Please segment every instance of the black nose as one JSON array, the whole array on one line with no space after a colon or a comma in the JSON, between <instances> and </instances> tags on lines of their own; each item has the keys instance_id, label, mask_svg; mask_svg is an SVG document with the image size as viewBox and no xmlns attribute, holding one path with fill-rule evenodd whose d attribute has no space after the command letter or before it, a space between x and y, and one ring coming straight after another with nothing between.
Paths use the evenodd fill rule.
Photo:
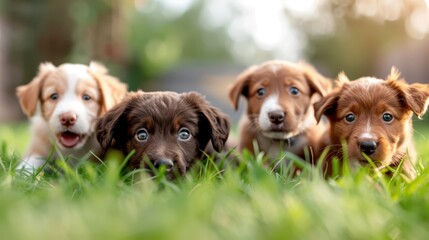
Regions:
<instances>
[{"instance_id":1,"label":"black nose","mask_svg":"<svg viewBox=\"0 0 429 240\"><path fill-rule=\"evenodd\" d=\"M284 119L284 112L280 111L281 110L277 110L275 111L269 112L268 114L270 122L274 124L279 124L283 123Z\"/></svg>"},{"instance_id":2,"label":"black nose","mask_svg":"<svg viewBox=\"0 0 429 240\"><path fill-rule=\"evenodd\" d=\"M174 165L172 160L166 159L159 159L161 160L156 160L154 164L154 167L158 169L162 167L160 166L165 166L166 170L168 170L172 169Z\"/></svg>"},{"instance_id":3,"label":"black nose","mask_svg":"<svg viewBox=\"0 0 429 240\"><path fill-rule=\"evenodd\" d=\"M377 142L373 141L361 141L358 143L360 148L361 152L363 152L368 155L373 154L376 150L378 145Z\"/></svg>"}]
</instances>

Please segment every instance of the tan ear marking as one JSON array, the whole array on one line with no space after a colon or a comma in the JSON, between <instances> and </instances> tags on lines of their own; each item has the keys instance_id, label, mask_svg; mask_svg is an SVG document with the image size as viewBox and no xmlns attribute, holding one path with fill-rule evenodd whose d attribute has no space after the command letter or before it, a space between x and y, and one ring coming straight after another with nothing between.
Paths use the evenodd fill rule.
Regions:
<instances>
[{"instance_id":1,"label":"tan ear marking","mask_svg":"<svg viewBox=\"0 0 429 240\"><path fill-rule=\"evenodd\" d=\"M39 64L39 71L37 75L28 84L17 87L16 94L19 100L21 107L23 111L28 117L32 117L35 113L37 105L39 101L39 97L43 80L52 72L56 70L56 66L49 62Z\"/></svg>"},{"instance_id":2,"label":"tan ear marking","mask_svg":"<svg viewBox=\"0 0 429 240\"><path fill-rule=\"evenodd\" d=\"M108 72L107 68L102 64L94 61L91 61L89 65L89 67L90 71L95 72L101 74L107 74Z\"/></svg>"},{"instance_id":3,"label":"tan ear marking","mask_svg":"<svg viewBox=\"0 0 429 240\"><path fill-rule=\"evenodd\" d=\"M107 74L107 70L104 66L99 63L91 62L89 68L88 72L92 75L97 82L98 83L102 99L102 103L101 110L100 114L104 114L115 105L121 101L127 92L128 86L124 83L123 83L118 79L114 77Z\"/></svg>"}]
</instances>

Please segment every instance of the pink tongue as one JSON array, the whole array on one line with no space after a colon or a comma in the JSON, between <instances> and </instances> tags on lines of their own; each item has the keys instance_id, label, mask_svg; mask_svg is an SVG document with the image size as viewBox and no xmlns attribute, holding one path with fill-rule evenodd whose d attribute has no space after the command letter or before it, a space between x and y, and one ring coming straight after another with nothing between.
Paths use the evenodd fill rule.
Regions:
<instances>
[{"instance_id":1,"label":"pink tongue","mask_svg":"<svg viewBox=\"0 0 429 240\"><path fill-rule=\"evenodd\" d=\"M70 148L76 146L80 139L80 136L76 134L69 132L62 132L60 136L60 143L66 147Z\"/></svg>"}]
</instances>

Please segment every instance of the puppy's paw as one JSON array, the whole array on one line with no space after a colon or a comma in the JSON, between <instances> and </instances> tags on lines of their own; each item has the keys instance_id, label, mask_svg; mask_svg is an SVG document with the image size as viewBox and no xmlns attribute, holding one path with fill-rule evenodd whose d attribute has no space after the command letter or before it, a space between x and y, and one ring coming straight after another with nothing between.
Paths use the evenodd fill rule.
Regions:
<instances>
[{"instance_id":1,"label":"puppy's paw","mask_svg":"<svg viewBox=\"0 0 429 240\"><path fill-rule=\"evenodd\" d=\"M26 175L30 176L36 174L39 168L40 168L44 165L46 161L44 158L35 156L32 156L22 160L17 166L16 168L16 172L19 174Z\"/></svg>"}]
</instances>

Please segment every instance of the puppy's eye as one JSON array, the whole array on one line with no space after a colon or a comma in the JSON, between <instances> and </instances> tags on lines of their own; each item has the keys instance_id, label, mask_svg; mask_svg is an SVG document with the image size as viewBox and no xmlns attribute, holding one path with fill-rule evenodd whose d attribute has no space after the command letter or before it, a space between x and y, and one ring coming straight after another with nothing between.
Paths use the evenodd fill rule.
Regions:
<instances>
[{"instance_id":1,"label":"puppy's eye","mask_svg":"<svg viewBox=\"0 0 429 240\"><path fill-rule=\"evenodd\" d=\"M299 89L295 87L291 87L290 89L289 87L289 92L293 95L298 95L300 93Z\"/></svg>"},{"instance_id":2,"label":"puppy's eye","mask_svg":"<svg viewBox=\"0 0 429 240\"><path fill-rule=\"evenodd\" d=\"M259 88L257 91L257 95L260 96L264 96L266 92L265 88Z\"/></svg>"},{"instance_id":3,"label":"puppy's eye","mask_svg":"<svg viewBox=\"0 0 429 240\"><path fill-rule=\"evenodd\" d=\"M345 120L350 123L354 121L355 119L355 115L352 113L350 113L345 116Z\"/></svg>"},{"instance_id":4,"label":"puppy's eye","mask_svg":"<svg viewBox=\"0 0 429 240\"><path fill-rule=\"evenodd\" d=\"M138 141L147 141L149 137L148 131L144 128L140 129L139 129L136 134L135 136Z\"/></svg>"},{"instance_id":5,"label":"puppy's eye","mask_svg":"<svg viewBox=\"0 0 429 240\"><path fill-rule=\"evenodd\" d=\"M190 139L192 135L191 135L190 131L186 128L181 128L179 131L178 135L178 139L181 141L186 141Z\"/></svg>"},{"instance_id":6,"label":"puppy's eye","mask_svg":"<svg viewBox=\"0 0 429 240\"><path fill-rule=\"evenodd\" d=\"M86 94L85 93L82 97L82 98L84 101L88 101L91 100L91 96L90 96Z\"/></svg>"},{"instance_id":7,"label":"puppy's eye","mask_svg":"<svg viewBox=\"0 0 429 240\"><path fill-rule=\"evenodd\" d=\"M60 96L56 93L52 93L54 94L51 94L49 98L52 100L54 100L54 101L58 99L59 97Z\"/></svg>"},{"instance_id":8,"label":"puppy's eye","mask_svg":"<svg viewBox=\"0 0 429 240\"><path fill-rule=\"evenodd\" d=\"M394 118L392 114L388 113L383 113L383 117L382 115L383 121L384 121L388 123L392 122Z\"/></svg>"}]
</instances>

